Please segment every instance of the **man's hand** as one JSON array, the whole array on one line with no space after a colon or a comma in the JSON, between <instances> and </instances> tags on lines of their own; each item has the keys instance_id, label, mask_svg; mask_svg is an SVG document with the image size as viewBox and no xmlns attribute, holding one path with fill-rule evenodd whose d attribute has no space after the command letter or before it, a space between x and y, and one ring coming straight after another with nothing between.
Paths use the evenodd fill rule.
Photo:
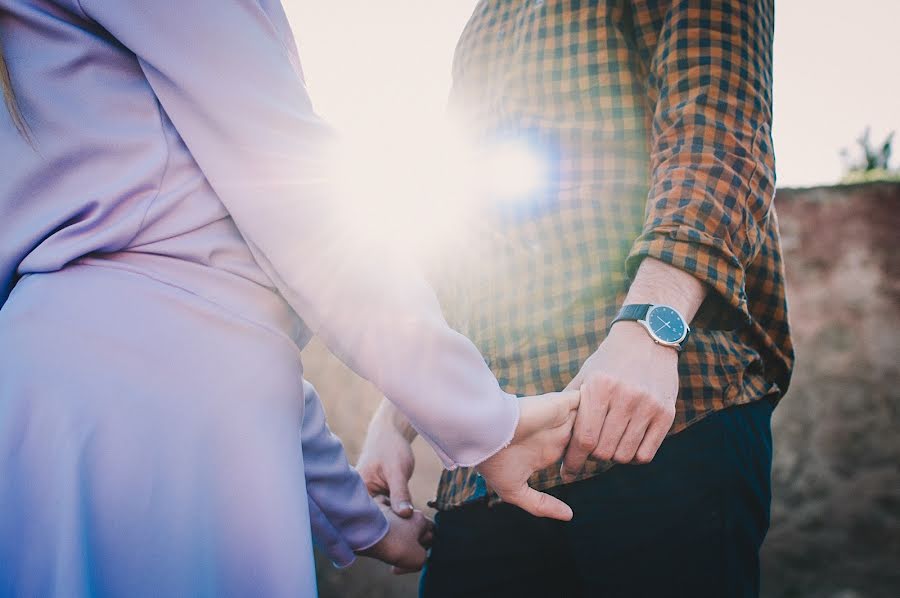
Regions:
<instances>
[{"instance_id":1,"label":"man's hand","mask_svg":"<svg viewBox=\"0 0 900 598\"><path fill-rule=\"evenodd\" d=\"M579 393L570 391L520 399L520 420L513 439L510 445L482 463L476 468L490 486L505 502L516 505L533 515L568 521L573 515L570 507L558 499L529 487L527 481L533 473L559 460L569 442L579 403Z\"/></svg>"},{"instance_id":2,"label":"man's hand","mask_svg":"<svg viewBox=\"0 0 900 598\"><path fill-rule=\"evenodd\" d=\"M409 484L415 465L415 459L411 444L416 434L406 419L385 399L371 421L361 454L357 463L357 469L372 496L388 496L390 507L399 517L410 518L414 512Z\"/></svg>"},{"instance_id":3,"label":"man's hand","mask_svg":"<svg viewBox=\"0 0 900 598\"><path fill-rule=\"evenodd\" d=\"M651 461L672 425L679 385L678 372L678 352L673 348L656 345L641 325L635 322L619 322L612 327L609 334L597 350L585 363L567 388L581 390L581 401L572 436L561 470L564 479L569 480L581 470L588 457L620 463L646 463ZM692 275L653 258L647 258L642 262L625 300L626 304L654 303L673 306L690 321L705 298L706 288Z\"/></svg>"},{"instance_id":4,"label":"man's hand","mask_svg":"<svg viewBox=\"0 0 900 598\"><path fill-rule=\"evenodd\" d=\"M416 510L406 518L399 517L391 509L385 498L377 499L390 525L388 533L377 543L368 549L357 552L358 555L374 558L393 565L393 572L399 574L415 572L420 570L424 565L427 555L426 551L431 546L433 539L433 522L424 516L421 511Z\"/></svg>"},{"instance_id":5,"label":"man's hand","mask_svg":"<svg viewBox=\"0 0 900 598\"><path fill-rule=\"evenodd\" d=\"M568 386L581 389L581 403L575 422L571 441L564 460L562 474L567 481L581 470L588 457L620 463L646 463L651 461L671 426L675 413L675 401L678 390L677 353L673 348L657 346L638 323L623 322L615 325L600 347L585 363L579 373Z\"/></svg>"}]
</instances>

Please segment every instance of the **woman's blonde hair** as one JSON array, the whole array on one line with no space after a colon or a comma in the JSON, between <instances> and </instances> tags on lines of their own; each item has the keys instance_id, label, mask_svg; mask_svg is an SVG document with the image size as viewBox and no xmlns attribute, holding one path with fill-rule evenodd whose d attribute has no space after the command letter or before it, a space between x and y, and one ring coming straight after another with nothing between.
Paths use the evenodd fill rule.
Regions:
<instances>
[{"instance_id":1,"label":"woman's blonde hair","mask_svg":"<svg viewBox=\"0 0 900 598\"><path fill-rule=\"evenodd\" d=\"M5 106L15 126L25 139L30 140L30 132L20 109L13 91L9 73L2 49L0 47L0 90L2 93Z\"/></svg>"}]
</instances>

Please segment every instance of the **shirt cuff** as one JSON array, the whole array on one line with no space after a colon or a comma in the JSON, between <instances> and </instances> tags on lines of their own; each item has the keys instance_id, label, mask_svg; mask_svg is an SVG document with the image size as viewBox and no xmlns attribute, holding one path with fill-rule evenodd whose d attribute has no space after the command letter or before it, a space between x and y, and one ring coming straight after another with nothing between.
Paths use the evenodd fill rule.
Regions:
<instances>
[{"instance_id":1,"label":"shirt cuff","mask_svg":"<svg viewBox=\"0 0 900 598\"><path fill-rule=\"evenodd\" d=\"M371 508L367 514L366 521L358 521L350 528L346 529L342 532L335 528L315 501L310 498L309 502L310 512L310 518L317 546L323 551L336 567L343 568L352 564L356 558L356 553L370 548L383 539L388 532L390 525L380 508L372 502Z\"/></svg>"},{"instance_id":2,"label":"shirt cuff","mask_svg":"<svg viewBox=\"0 0 900 598\"><path fill-rule=\"evenodd\" d=\"M435 452L446 469L451 471L461 467L465 468L477 466L510 445L517 429L520 416L519 399L514 395L503 392L498 407L499 412L491 415L490 419L492 423L490 436L484 435L478 438L465 437L454 439L441 438L441 442L446 448L438 444L437 440L431 438L413 425L419 435L425 439ZM448 453L453 453L454 458Z\"/></svg>"},{"instance_id":3,"label":"shirt cuff","mask_svg":"<svg viewBox=\"0 0 900 598\"><path fill-rule=\"evenodd\" d=\"M641 262L646 257L652 257L689 273L707 285L712 292L708 294L693 320L694 326L702 328L732 330L750 323L751 319L745 288L745 273L741 263L723 240L688 226L681 225L655 228L645 232L634 243L625 264L626 272L629 279L633 280Z\"/></svg>"}]
</instances>

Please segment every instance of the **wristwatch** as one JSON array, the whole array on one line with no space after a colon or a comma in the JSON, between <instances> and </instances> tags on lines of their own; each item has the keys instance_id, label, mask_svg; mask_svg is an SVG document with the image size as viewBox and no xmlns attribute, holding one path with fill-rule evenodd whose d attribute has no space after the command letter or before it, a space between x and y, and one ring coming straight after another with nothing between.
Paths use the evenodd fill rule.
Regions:
<instances>
[{"instance_id":1,"label":"wristwatch","mask_svg":"<svg viewBox=\"0 0 900 598\"><path fill-rule=\"evenodd\" d=\"M669 306L649 304L632 304L623 306L609 327L620 321L636 321L644 327L654 342L660 345L671 347L679 351L681 351L690 331L688 324L677 310Z\"/></svg>"}]
</instances>

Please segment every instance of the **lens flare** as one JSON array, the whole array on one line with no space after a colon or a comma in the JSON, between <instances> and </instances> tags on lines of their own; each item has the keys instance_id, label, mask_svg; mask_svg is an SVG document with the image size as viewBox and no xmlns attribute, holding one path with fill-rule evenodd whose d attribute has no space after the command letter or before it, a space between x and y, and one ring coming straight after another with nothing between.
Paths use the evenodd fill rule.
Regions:
<instances>
[{"instance_id":1,"label":"lens flare","mask_svg":"<svg viewBox=\"0 0 900 598\"><path fill-rule=\"evenodd\" d=\"M522 141L512 140L493 145L485 154L485 159L480 162L478 172L479 185L487 196L501 202L520 201L531 197L543 186L547 179L546 164L532 147Z\"/></svg>"},{"instance_id":2,"label":"lens flare","mask_svg":"<svg viewBox=\"0 0 900 598\"><path fill-rule=\"evenodd\" d=\"M532 197L545 183L547 168L544 159L527 144L515 141L477 145L467 142L450 123L415 123L400 127L385 123L374 123L362 129L354 127L355 135L341 138L332 157L330 177L335 185L338 209L342 210L341 219L360 243L392 244L419 257L435 257L464 241L483 217L485 202L511 202Z\"/></svg>"}]
</instances>

